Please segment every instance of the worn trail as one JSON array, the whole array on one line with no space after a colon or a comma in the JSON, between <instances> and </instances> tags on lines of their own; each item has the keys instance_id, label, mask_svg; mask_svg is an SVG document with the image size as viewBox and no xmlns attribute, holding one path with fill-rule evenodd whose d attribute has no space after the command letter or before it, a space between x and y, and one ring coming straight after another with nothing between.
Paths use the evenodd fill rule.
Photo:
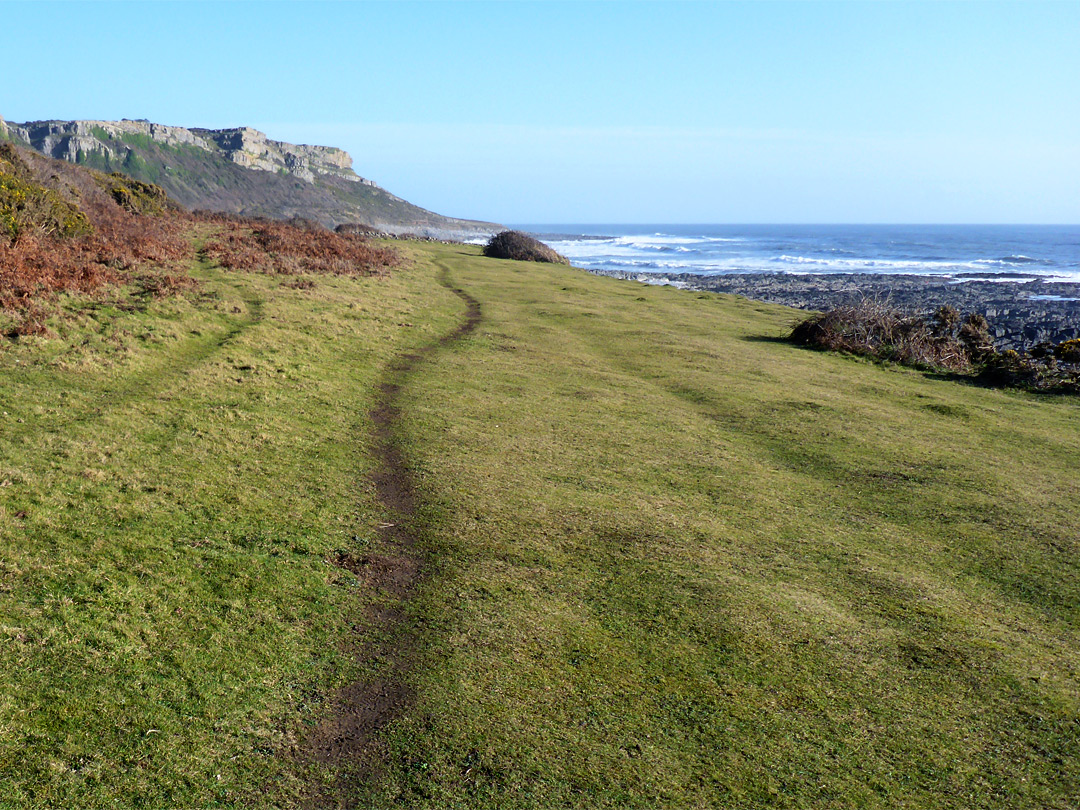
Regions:
<instances>
[{"instance_id":1,"label":"worn trail","mask_svg":"<svg viewBox=\"0 0 1080 810\"><path fill-rule=\"evenodd\" d=\"M376 463L372 478L379 498L390 517L380 527L382 554L354 555L341 553L333 562L354 572L361 581L385 597L385 602L373 611L354 652L360 660L375 663L382 674L378 680L352 683L337 694L331 715L316 728L308 746L314 762L332 768L339 776L331 793L312 798L311 807L351 807L351 785L357 780L368 779L378 774L382 763L378 732L405 710L413 697L406 679L415 659L416 637L407 620L407 603L414 597L425 572L425 562L415 523L417 495L414 479L400 448L401 393L411 374L436 353L472 333L483 319L479 301L454 285L444 264L438 281L466 303L466 314L459 326L424 348L398 356L388 367L370 414L374 429L371 446Z\"/></svg>"}]
</instances>

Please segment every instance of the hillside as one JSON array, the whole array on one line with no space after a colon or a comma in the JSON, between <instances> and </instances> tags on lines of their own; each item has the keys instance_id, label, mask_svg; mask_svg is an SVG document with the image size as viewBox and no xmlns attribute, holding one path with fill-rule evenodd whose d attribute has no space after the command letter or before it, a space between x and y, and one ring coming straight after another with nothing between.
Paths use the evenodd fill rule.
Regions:
<instances>
[{"instance_id":1,"label":"hillside","mask_svg":"<svg viewBox=\"0 0 1080 810\"><path fill-rule=\"evenodd\" d=\"M443 238L467 238L500 230L496 224L447 217L422 209L354 173L349 153L332 147L296 145L270 139L257 130L246 128L215 130L167 126L145 121L39 121L20 124L0 120L0 138L27 146L48 156L107 172L120 171L136 179L160 185L175 200L187 208L282 219L299 216L320 222L330 228L343 223L362 223L390 233L412 233Z\"/></svg>"},{"instance_id":2,"label":"hillside","mask_svg":"<svg viewBox=\"0 0 1080 810\"><path fill-rule=\"evenodd\" d=\"M0 807L743 808L1073 808L1080 793L1080 655L1076 399L987 389L939 376L800 348L779 339L800 313L775 305L601 278L571 268L482 258L480 248L396 242L410 269L353 275L266 266L278 251L227 268L236 224L190 219L181 263L196 287L160 297L124 287L107 299L63 296L40 334L0 344Z\"/></svg>"}]
</instances>

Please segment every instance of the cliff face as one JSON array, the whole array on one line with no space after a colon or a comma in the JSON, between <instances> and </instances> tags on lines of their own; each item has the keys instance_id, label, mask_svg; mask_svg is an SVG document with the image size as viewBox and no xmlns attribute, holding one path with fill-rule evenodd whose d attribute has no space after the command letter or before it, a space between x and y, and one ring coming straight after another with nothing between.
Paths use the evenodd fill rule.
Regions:
<instances>
[{"instance_id":1,"label":"cliff face","mask_svg":"<svg viewBox=\"0 0 1080 810\"><path fill-rule=\"evenodd\" d=\"M8 135L53 158L80 163L79 155L98 155L109 160L123 162L138 144L138 138L148 138L155 143L171 147L189 146L208 152L218 151L227 159L245 168L263 171L287 173L308 182L314 182L317 175L333 175L349 181L375 185L372 181L360 177L352 171L352 160L346 151L332 147L297 145L269 139L263 132L247 127L220 130L194 129L156 124L148 121L123 120L118 122L106 121L47 121L7 125Z\"/></svg>"},{"instance_id":2,"label":"cliff face","mask_svg":"<svg viewBox=\"0 0 1080 810\"><path fill-rule=\"evenodd\" d=\"M38 121L19 124L0 120L0 138L13 140L49 156L106 171L120 171L135 178L160 185L181 204L193 208L278 218L301 216L332 226L355 221L394 233L414 233L442 238L468 238L501 230L497 224L444 217L406 202L353 172L351 155L335 147L290 144L270 139L263 133L248 127L217 130L162 125L143 120L101 121Z\"/></svg>"},{"instance_id":3,"label":"cliff face","mask_svg":"<svg viewBox=\"0 0 1080 810\"><path fill-rule=\"evenodd\" d=\"M314 182L316 175L333 175L351 182L359 182L374 186L373 182L356 175L352 168L352 159L346 151L333 147L298 145L268 139L266 135L256 130L244 127L224 130L193 130L192 132L212 142L224 152L231 161L247 168L278 172L283 171L308 182Z\"/></svg>"}]
</instances>

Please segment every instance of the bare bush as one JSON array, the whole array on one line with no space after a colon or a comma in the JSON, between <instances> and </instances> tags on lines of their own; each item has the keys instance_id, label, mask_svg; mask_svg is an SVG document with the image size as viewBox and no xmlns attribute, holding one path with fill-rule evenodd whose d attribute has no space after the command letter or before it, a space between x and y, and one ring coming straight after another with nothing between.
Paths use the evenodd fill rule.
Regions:
<instances>
[{"instance_id":1,"label":"bare bush","mask_svg":"<svg viewBox=\"0 0 1080 810\"><path fill-rule=\"evenodd\" d=\"M292 275L303 273L316 273L353 276L381 275L403 263L402 255L391 248L376 246L360 236L332 232L323 228L309 229L282 222L219 216L204 217L224 226L221 233L204 247L205 253L229 269Z\"/></svg>"},{"instance_id":2,"label":"bare bush","mask_svg":"<svg viewBox=\"0 0 1080 810\"><path fill-rule=\"evenodd\" d=\"M545 262L563 264L569 264L568 260L546 245L522 232L509 230L493 235L484 248L484 255L490 257L523 261Z\"/></svg>"},{"instance_id":3,"label":"bare bush","mask_svg":"<svg viewBox=\"0 0 1080 810\"><path fill-rule=\"evenodd\" d=\"M974 359L966 344L955 334L960 317L954 308L944 307L937 312L932 324L922 317L908 315L881 300L868 298L806 319L795 326L790 337L795 343L889 360L908 365L967 371Z\"/></svg>"},{"instance_id":4,"label":"bare bush","mask_svg":"<svg viewBox=\"0 0 1080 810\"><path fill-rule=\"evenodd\" d=\"M797 343L824 349L851 353L923 368L975 373L985 383L1059 393L1080 393L1080 338L1055 345L1045 344L1026 354L1010 350L998 353L993 346L986 317L976 312L964 317L953 307L946 305L937 310L931 319L907 315L877 299L865 299L860 302L806 318L793 328L789 339Z\"/></svg>"}]
</instances>

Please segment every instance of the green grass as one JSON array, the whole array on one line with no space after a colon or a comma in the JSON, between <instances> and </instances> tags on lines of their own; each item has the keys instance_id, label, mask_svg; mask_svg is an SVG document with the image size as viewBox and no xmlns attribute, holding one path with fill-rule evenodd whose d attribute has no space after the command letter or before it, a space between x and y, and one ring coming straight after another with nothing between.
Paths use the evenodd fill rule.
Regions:
<instances>
[{"instance_id":1,"label":"green grass","mask_svg":"<svg viewBox=\"0 0 1080 810\"><path fill-rule=\"evenodd\" d=\"M405 383L400 439L417 481L430 574L408 615L419 645L415 705L386 729L387 765L380 778L353 787L356 806L421 808L1074 807L1080 797L1078 495L1077 401L976 388L916 372L796 348L776 339L795 319L784 307L593 277L576 270L482 259L474 247L420 245L416 267L384 280L318 279L315 290L288 290L276 278L197 267L202 293L129 311L121 293L111 302L73 302L51 325L59 336L0 347L0 807L297 807L309 782L332 778L289 754L323 713L334 686L379 675L340 650L375 595L326 560L338 550L370 547L383 517L369 478L373 389L393 357L449 333L463 315L462 302L435 282L440 270L482 303L484 321L471 337L435 352Z\"/></svg>"},{"instance_id":2,"label":"green grass","mask_svg":"<svg viewBox=\"0 0 1080 810\"><path fill-rule=\"evenodd\" d=\"M1073 807L1080 796L1077 660L1080 611L1077 403L970 387L917 373L799 349L776 340L793 322L790 310L722 296L703 296L597 278L571 270L477 260L445 247L442 258L459 284L482 302L486 319L479 335L424 373L408 390L410 453L427 498L427 535L440 568L422 603L428 664L416 675L421 701L393 730L394 767L371 807Z\"/></svg>"},{"instance_id":3,"label":"green grass","mask_svg":"<svg viewBox=\"0 0 1080 810\"><path fill-rule=\"evenodd\" d=\"M60 338L3 345L0 365L0 807L262 807L264 793L289 806L319 777L290 754L316 721L332 688L361 676L338 646L373 597L359 589L356 578L326 561L338 550L373 542L382 514L368 482L367 414L375 381L392 355L451 327L455 301L421 268L381 280L317 279L314 290L288 290L273 276L227 275L206 266L195 268L204 285L194 298L153 303L146 311L126 312L131 301L119 293L113 302L68 302L71 312L50 324Z\"/></svg>"}]
</instances>

